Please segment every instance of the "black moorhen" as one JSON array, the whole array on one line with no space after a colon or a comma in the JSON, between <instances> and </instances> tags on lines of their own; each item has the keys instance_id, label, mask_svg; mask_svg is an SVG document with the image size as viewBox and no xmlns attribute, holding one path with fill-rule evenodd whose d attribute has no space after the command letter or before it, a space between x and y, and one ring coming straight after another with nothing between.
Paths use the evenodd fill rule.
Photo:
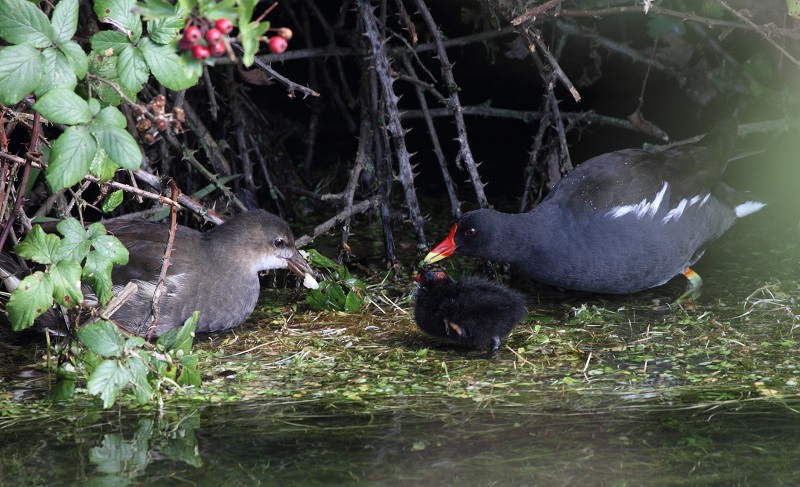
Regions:
<instances>
[{"instance_id":1,"label":"black moorhen","mask_svg":"<svg viewBox=\"0 0 800 487\"><path fill-rule=\"evenodd\" d=\"M765 203L748 200L720 180L724 171L737 135L737 122L726 118L698 142L658 150L628 149L600 155L577 166L530 213L506 214L485 208L465 213L452 228L450 234L423 259L424 264L436 262L455 253L508 263L540 282L568 289L602 293L631 293L663 284L681 272L689 279L687 296L699 289L702 281L689 267L702 256L705 245L720 236L739 218L761 209Z\"/></svg>"},{"instance_id":2,"label":"black moorhen","mask_svg":"<svg viewBox=\"0 0 800 487\"><path fill-rule=\"evenodd\" d=\"M202 233L184 226L177 225L170 262L159 305L159 320L152 336L157 336L182 325L196 309L200 311L196 331L201 333L222 331L241 324L251 313L255 307L260 291L259 272L271 269L288 268L303 279L307 287L316 287L311 268L296 249L292 232L284 220L263 210L252 210L234 216L222 224ZM168 224L141 221L115 221L104 223L108 232L116 236L129 251L129 264L115 267L111 274L117 292L128 282L136 282L139 290L112 316L113 320L132 333L144 336L148 334L152 313L151 304L160 273L169 231Z\"/></svg>"},{"instance_id":3,"label":"black moorhen","mask_svg":"<svg viewBox=\"0 0 800 487\"><path fill-rule=\"evenodd\" d=\"M502 339L506 338L526 314L525 301L522 294L507 287L478 277L466 277L455 283L444 271L430 271L419 277L419 287L416 292L415 319L421 330L443 341L453 344L474 348L491 347L490 353L498 349Z\"/></svg>"}]
</instances>

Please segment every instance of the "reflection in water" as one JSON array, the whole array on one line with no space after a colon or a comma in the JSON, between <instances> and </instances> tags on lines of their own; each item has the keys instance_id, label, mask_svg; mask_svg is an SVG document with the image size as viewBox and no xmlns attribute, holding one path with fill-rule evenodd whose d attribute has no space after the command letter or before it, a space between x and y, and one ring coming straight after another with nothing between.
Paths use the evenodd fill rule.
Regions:
<instances>
[{"instance_id":1,"label":"reflection in water","mask_svg":"<svg viewBox=\"0 0 800 487\"><path fill-rule=\"evenodd\" d=\"M359 413L360 406L341 407L323 406L318 403L254 403L232 406L185 407L164 415L127 416L116 413L88 413L60 418L61 424L18 424L0 430L0 482L4 485L124 485L128 484L249 485L411 485L739 485L792 484L800 473L796 459L800 449L800 404L789 405L773 401L755 401L685 409L642 403L593 405L588 411L576 405L587 398L568 399L560 395L545 402L560 405L539 410L518 405L489 408L467 400L455 403L409 397L376 414ZM541 396L534 403L543 404Z\"/></svg>"}]
</instances>

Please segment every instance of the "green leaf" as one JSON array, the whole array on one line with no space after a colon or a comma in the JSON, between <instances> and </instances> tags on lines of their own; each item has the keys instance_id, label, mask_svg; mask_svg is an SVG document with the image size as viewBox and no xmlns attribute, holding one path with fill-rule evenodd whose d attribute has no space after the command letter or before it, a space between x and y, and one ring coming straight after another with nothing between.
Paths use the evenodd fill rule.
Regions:
<instances>
[{"instance_id":1,"label":"green leaf","mask_svg":"<svg viewBox=\"0 0 800 487\"><path fill-rule=\"evenodd\" d=\"M357 292L350 290L347 295L344 306L344 311L348 313L356 313L360 311L361 306L363 299L359 296Z\"/></svg>"},{"instance_id":2,"label":"green leaf","mask_svg":"<svg viewBox=\"0 0 800 487\"><path fill-rule=\"evenodd\" d=\"M131 384L135 395L139 404L146 404L152 399L154 392L148 380L148 369L144 361L139 356L133 356L126 360L125 364L130 371L131 377ZM145 438L149 438L149 435Z\"/></svg>"},{"instance_id":3,"label":"green leaf","mask_svg":"<svg viewBox=\"0 0 800 487\"><path fill-rule=\"evenodd\" d=\"M107 213L112 211L118 207L124 200L124 190L117 190L106 196L107 197L103 200L101 208L103 212Z\"/></svg>"},{"instance_id":4,"label":"green leaf","mask_svg":"<svg viewBox=\"0 0 800 487\"><path fill-rule=\"evenodd\" d=\"M107 409L111 407L115 402L117 396L130 381L131 377L129 370L116 360L106 360L100 364L90 376L87 383L87 388L91 394L99 395L103 401L103 407Z\"/></svg>"},{"instance_id":5,"label":"green leaf","mask_svg":"<svg viewBox=\"0 0 800 487\"><path fill-rule=\"evenodd\" d=\"M77 87L78 80L71 64L66 55L62 52L54 48L47 48L42 51L42 55L45 61L44 70L44 75L40 83L35 92L37 97L42 97L48 93L56 89L64 89L71 92Z\"/></svg>"},{"instance_id":6,"label":"green leaf","mask_svg":"<svg viewBox=\"0 0 800 487\"><path fill-rule=\"evenodd\" d=\"M234 22L235 22L238 16L237 11L237 2L233 0L224 0L217 2L208 2L208 5L203 10L204 17L208 18L210 20L217 20L221 18L227 18Z\"/></svg>"},{"instance_id":7,"label":"green leaf","mask_svg":"<svg viewBox=\"0 0 800 487\"><path fill-rule=\"evenodd\" d=\"M119 109L115 107L107 106L100 111L95 117L94 122L106 127L111 128L125 129L127 125L127 122L125 117Z\"/></svg>"},{"instance_id":8,"label":"green leaf","mask_svg":"<svg viewBox=\"0 0 800 487\"><path fill-rule=\"evenodd\" d=\"M50 46L56 37L55 33L47 17L35 4L25 0L0 0L0 37L12 44L25 44L39 48Z\"/></svg>"},{"instance_id":9,"label":"green leaf","mask_svg":"<svg viewBox=\"0 0 800 487\"><path fill-rule=\"evenodd\" d=\"M313 249L309 249L308 251L303 251L304 256L310 262L312 266L320 267L330 269L335 269L339 267L339 264L332 260L320 254L317 250Z\"/></svg>"},{"instance_id":10,"label":"green leaf","mask_svg":"<svg viewBox=\"0 0 800 487\"><path fill-rule=\"evenodd\" d=\"M113 296L111 276L111 272L113 267L108 260L94 252L90 252L87 257L83 270L83 280L91 286L101 304L105 306Z\"/></svg>"},{"instance_id":11,"label":"green leaf","mask_svg":"<svg viewBox=\"0 0 800 487\"><path fill-rule=\"evenodd\" d=\"M167 2L160 0L145 0L137 4L136 9L146 20L157 19L163 19L174 16L182 10L178 5L174 6ZM148 33L153 34L152 24L148 24Z\"/></svg>"},{"instance_id":12,"label":"green leaf","mask_svg":"<svg viewBox=\"0 0 800 487\"><path fill-rule=\"evenodd\" d=\"M176 380L179 385L186 386L192 386L199 387L201 383L200 371L198 370L199 358L197 355L185 355L180 359L179 364L182 366L176 376Z\"/></svg>"},{"instance_id":13,"label":"green leaf","mask_svg":"<svg viewBox=\"0 0 800 487\"><path fill-rule=\"evenodd\" d=\"M46 179L54 191L76 184L87 174L97 148L97 143L87 128L83 126L73 126L66 129L53 144L51 152L51 160L46 172Z\"/></svg>"},{"instance_id":14,"label":"green leaf","mask_svg":"<svg viewBox=\"0 0 800 487\"><path fill-rule=\"evenodd\" d=\"M119 87L126 96L130 99L135 99L137 92L130 90L121 84L117 70L118 56L106 56L94 50L89 57L89 72L98 77L112 82L119 83ZM114 106L121 104L124 100L116 90L107 84L97 79L91 81L91 85L94 95L100 98L104 101Z\"/></svg>"},{"instance_id":15,"label":"green leaf","mask_svg":"<svg viewBox=\"0 0 800 487\"><path fill-rule=\"evenodd\" d=\"M93 35L90 40L92 51L108 56L115 55L127 47L132 46L132 45L126 36L120 32L112 31L102 31ZM111 52L106 52L111 48Z\"/></svg>"},{"instance_id":16,"label":"green leaf","mask_svg":"<svg viewBox=\"0 0 800 487\"><path fill-rule=\"evenodd\" d=\"M85 77L88 70L88 57L79 44L69 40L61 43L58 47L59 52L63 53L72 68L73 72L78 79L82 79Z\"/></svg>"},{"instance_id":17,"label":"green leaf","mask_svg":"<svg viewBox=\"0 0 800 487\"><path fill-rule=\"evenodd\" d=\"M123 353L124 341L117 327L113 323L106 321L99 321L82 327L77 331L78 338L89 350L98 355L105 357L121 357Z\"/></svg>"},{"instance_id":18,"label":"green leaf","mask_svg":"<svg viewBox=\"0 0 800 487\"><path fill-rule=\"evenodd\" d=\"M121 243L119 239L112 235L99 235L92 237L91 241L94 249L94 253L99 253L113 264L124 265L128 263L129 253L126 247Z\"/></svg>"},{"instance_id":19,"label":"green leaf","mask_svg":"<svg viewBox=\"0 0 800 487\"><path fill-rule=\"evenodd\" d=\"M44 117L53 123L58 123L70 125L75 125L88 122L92 117L88 102L79 96L72 89L58 88L50 91L39 99L32 108L37 111Z\"/></svg>"},{"instance_id":20,"label":"green leaf","mask_svg":"<svg viewBox=\"0 0 800 487\"><path fill-rule=\"evenodd\" d=\"M145 59L141 51L138 47L129 46L120 51L118 56L117 67L120 83L127 88L138 92L149 77L150 71L145 61Z\"/></svg>"},{"instance_id":21,"label":"green leaf","mask_svg":"<svg viewBox=\"0 0 800 487\"><path fill-rule=\"evenodd\" d=\"M135 140L126 130L109 126L108 128L95 128L94 133L96 139L100 146L114 162L127 169L132 170L140 169L142 158L141 150Z\"/></svg>"},{"instance_id":22,"label":"green leaf","mask_svg":"<svg viewBox=\"0 0 800 487\"><path fill-rule=\"evenodd\" d=\"M102 182L110 181L114 176L119 165L109 158L105 150L99 148L95 154L90 167L90 172Z\"/></svg>"},{"instance_id":23,"label":"green leaf","mask_svg":"<svg viewBox=\"0 0 800 487\"><path fill-rule=\"evenodd\" d=\"M16 245L14 249L18 256L42 264L51 264L59 260L61 240L55 235L47 234L38 223L32 229L22 242Z\"/></svg>"},{"instance_id":24,"label":"green leaf","mask_svg":"<svg viewBox=\"0 0 800 487\"><path fill-rule=\"evenodd\" d=\"M158 44L145 37L138 45L152 73L161 84L174 91L178 91L189 88L195 84L199 78L200 73L195 72L190 75L187 70L186 64L170 45Z\"/></svg>"},{"instance_id":25,"label":"green leaf","mask_svg":"<svg viewBox=\"0 0 800 487\"><path fill-rule=\"evenodd\" d=\"M78 0L60 0L56 5L53 11L51 19L53 30L55 34L53 40L57 43L61 43L70 40L75 34L77 27L79 8L79 4Z\"/></svg>"},{"instance_id":26,"label":"green leaf","mask_svg":"<svg viewBox=\"0 0 800 487\"><path fill-rule=\"evenodd\" d=\"M88 102L90 111L91 112L93 117L96 118L99 114L101 110L101 106L99 101L95 98L89 98Z\"/></svg>"},{"instance_id":27,"label":"green leaf","mask_svg":"<svg viewBox=\"0 0 800 487\"><path fill-rule=\"evenodd\" d=\"M33 325L34 320L50 309L53 302L53 287L50 276L39 270L21 281L20 285L13 291L6 307L12 327L16 331L26 329Z\"/></svg>"},{"instance_id":28,"label":"green leaf","mask_svg":"<svg viewBox=\"0 0 800 487\"><path fill-rule=\"evenodd\" d=\"M57 260L68 259L80 262L84 259L90 250L91 244L87 236L86 230L76 218L68 218L58 223L57 228L58 232L63 236L57 258Z\"/></svg>"},{"instance_id":29,"label":"green leaf","mask_svg":"<svg viewBox=\"0 0 800 487\"><path fill-rule=\"evenodd\" d=\"M0 104L13 105L17 103L28 94L33 92L39 85L44 74L45 59L37 48L27 45L18 45L16 46L7 46L0 50Z\"/></svg>"},{"instance_id":30,"label":"green leaf","mask_svg":"<svg viewBox=\"0 0 800 487\"><path fill-rule=\"evenodd\" d=\"M162 345L169 354L175 355L179 349L185 356L191 353L191 348L199 315L199 311L195 311L184 323L180 328L171 330L161 335L157 341L157 345Z\"/></svg>"},{"instance_id":31,"label":"green leaf","mask_svg":"<svg viewBox=\"0 0 800 487\"><path fill-rule=\"evenodd\" d=\"M179 31L184 28L186 14L178 7L178 13L167 17L154 20L148 22L148 32L150 39L159 44L168 44L174 40L178 35Z\"/></svg>"},{"instance_id":32,"label":"green leaf","mask_svg":"<svg viewBox=\"0 0 800 487\"><path fill-rule=\"evenodd\" d=\"M80 279L82 270L80 265L77 261L67 259L58 262L50 268L50 274L53 285L53 297L56 303L66 307L73 307L83 302L83 297Z\"/></svg>"},{"instance_id":33,"label":"green leaf","mask_svg":"<svg viewBox=\"0 0 800 487\"><path fill-rule=\"evenodd\" d=\"M55 384L50 390L47 397L52 401L64 401L72 398L74 393L75 385L77 377L74 367L69 361L61 364L57 370L56 375L57 379Z\"/></svg>"},{"instance_id":34,"label":"green leaf","mask_svg":"<svg viewBox=\"0 0 800 487\"><path fill-rule=\"evenodd\" d=\"M117 27L121 27L127 30L126 35L130 38L135 41L139 39L142 33L142 23L141 18L134 10L136 5L134 0L96 0L94 3L94 10L97 16L102 22L109 23Z\"/></svg>"}]
</instances>

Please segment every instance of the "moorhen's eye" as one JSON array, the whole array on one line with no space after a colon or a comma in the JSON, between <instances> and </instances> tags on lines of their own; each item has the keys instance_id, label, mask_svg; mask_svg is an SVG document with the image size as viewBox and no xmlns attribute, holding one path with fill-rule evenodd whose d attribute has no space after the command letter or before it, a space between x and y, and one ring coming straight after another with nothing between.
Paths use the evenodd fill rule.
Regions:
<instances>
[{"instance_id":1,"label":"moorhen's eye","mask_svg":"<svg viewBox=\"0 0 800 487\"><path fill-rule=\"evenodd\" d=\"M474 228L469 228L464 232L465 236L470 237L474 236L478 233L476 229Z\"/></svg>"},{"instance_id":2,"label":"moorhen's eye","mask_svg":"<svg viewBox=\"0 0 800 487\"><path fill-rule=\"evenodd\" d=\"M283 248L285 245L285 240L281 238L277 238L276 240L275 238L274 244L276 248Z\"/></svg>"}]
</instances>

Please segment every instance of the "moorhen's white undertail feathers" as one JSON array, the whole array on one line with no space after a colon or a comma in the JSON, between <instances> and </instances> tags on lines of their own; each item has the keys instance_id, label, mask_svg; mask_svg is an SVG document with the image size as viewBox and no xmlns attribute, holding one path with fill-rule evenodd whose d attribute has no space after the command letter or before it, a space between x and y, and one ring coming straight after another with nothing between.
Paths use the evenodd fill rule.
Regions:
<instances>
[{"instance_id":1,"label":"moorhen's white undertail feathers","mask_svg":"<svg viewBox=\"0 0 800 487\"><path fill-rule=\"evenodd\" d=\"M737 135L737 124L732 118L722 121L700 141L661 150L627 149L597 156L577 166L529 213L507 214L488 209L466 212L453 227L449 235L424 258L423 264L433 263L455 253L508 263L538 281L562 288L601 293L630 293L661 285L680 273L691 273L689 267L700 258L706 245L729 229L736 219L761 209L765 204L750 200L720 181Z\"/></svg>"},{"instance_id":2,"label":"moorhen's white undertail feathers","mask_svg":"<svg viewBox=\"0 0 800 487\"><path fill-rule=\"evenodd\" d=\"M502 339L506 338L527 313L523 295L503 285L477 277L466 277L455 283L444 271L430 271L419 277L419 287L416 292L415 317L416 323L422 331L447 343L473 348L489 347L491 352L495 351L499 348Z\"/></svg>"}]
</instances>

